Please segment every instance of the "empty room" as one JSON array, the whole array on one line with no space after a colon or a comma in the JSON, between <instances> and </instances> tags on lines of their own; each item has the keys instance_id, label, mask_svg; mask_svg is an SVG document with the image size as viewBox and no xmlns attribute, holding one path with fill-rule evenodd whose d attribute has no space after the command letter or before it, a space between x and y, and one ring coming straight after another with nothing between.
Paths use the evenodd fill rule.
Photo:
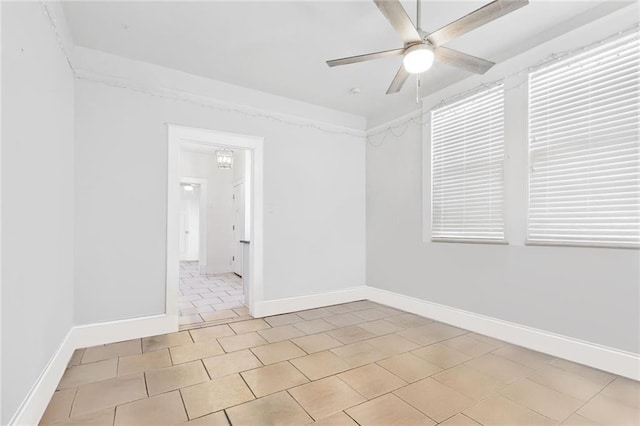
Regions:
<instances>
[{"instance_id":1,"label":"empty room","mask_svg":"<svg viewBox=\"0 0 640 426\"><path fill-rule=\"evenodd\" d=\"M448 426L501 425L640 426L640 2L571 0L49 1L0 1L0 425L203 425Z\"/></svg>"}]
</instances>

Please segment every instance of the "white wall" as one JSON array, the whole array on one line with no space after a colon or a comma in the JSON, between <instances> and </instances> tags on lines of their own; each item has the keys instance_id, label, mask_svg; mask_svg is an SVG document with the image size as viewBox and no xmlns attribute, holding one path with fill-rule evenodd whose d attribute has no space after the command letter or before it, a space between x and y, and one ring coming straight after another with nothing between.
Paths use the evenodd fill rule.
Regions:
<instances>
[{"instance_id":1,"label":"white wall","mask_svg":"<svg viewBox=\"0 0 640 426\"><path fill-rule=\"evenodd\" d=\"M233 225L233 169L218 169L215 154L201 153L182 151L180 170L182 177L187 177L207 179L207 273L222 273L231 272Z\"/></svg>"},{"instance_id":2,"label":"white wall","mask_svg":"<svg viewBox=\"0 0 640 426\"><path fill-rule=\"evenodd\" d=\"M526 224L526 95L526 68L553 53L575 48L605 37L627 27L637 20L638 12L635 5L536 48L496 67L487 76L473 78L423 99L425 113L444 99L504 76L511 76L506 82L505 107L507 234L510 245L430 243L430 161L429 126L410 125L406 133L398 138L389 137L380 144L380 137L372 137L367 147L367 283L372 286L456 308L635 353L640 353L640 255L639 250L525 246Z\"/></svg>"},{"instance_id":3,"label":"white wall","mask_svg":"<svg viewBox=\"0 0 640 426\"><path fill-rule=\"evenodd\" d=\"M151 82L171 81L171 87L216 92L205 80L159 67L85 49L77 48L77 65L85 70L76 86L76 173L77 179L75 320L81 324L164 313L166 214L167 145L167 123L264 137L264 298L268 300L326 292L365 284L365 201L364 138L360 136L327 133L308 126L289 124L227 109L218 105L204 107L188 100L176 100L172 97L121 88L122 79L135 80L142 75L144 88ZM302 117L321 118L337 131L345 132L344 126L364 123L348 115L278 98L273 101L274 110L285 103ZM114 83L86 80L100 70L119 77ZM255 91L257 105L268 95ZM137 182L140 189L133 188L129 182ZM251 100L244 89L244 100Z\"/></svg>"},{"instance_id":4,"label":"white wall","mask_svg":"<svg viewBox=\"0 0 640 426\"><path fill-rule=\"evenodd\" d=\"M40 3L2 3L2 135L1 157L2 251L2 382L2 416L0 423L6 424L16 411L71 328L73 315L73 122L73 76ZM63 16L57 4L50 4L51 12L55 14L63 39L67 41Z\"/></svg>"}]
</instances>

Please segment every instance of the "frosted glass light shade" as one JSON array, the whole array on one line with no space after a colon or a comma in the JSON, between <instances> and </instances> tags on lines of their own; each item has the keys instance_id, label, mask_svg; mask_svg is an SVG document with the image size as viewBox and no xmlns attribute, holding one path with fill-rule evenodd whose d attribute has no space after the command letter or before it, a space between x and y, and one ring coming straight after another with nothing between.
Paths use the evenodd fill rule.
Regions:
<instances>
[{"instance_id":1,"label":"frosted glass light shade","mask_svg":"<svg viewBox=\"0 0 640 426\"><path fill-rule=\"evenodd\" d=\"M406 71L413 74L421 73L426 71L432 66L434 59L434 55L433 50L428 46L424 44L420 45L416 45L408 48L404 55L403 62Z\"/></svg>"},{"instance_id":2,"label":"frosted glass light shade","mask_svg":"<svg viewBox=\"0 0 640 426\"><path fill-rule=\"evenodd\" d=\"M216 156L218 168L227 169L231 169L233 164L233 151L226 149L216 150Z\"/></svg>"}]
</instances>

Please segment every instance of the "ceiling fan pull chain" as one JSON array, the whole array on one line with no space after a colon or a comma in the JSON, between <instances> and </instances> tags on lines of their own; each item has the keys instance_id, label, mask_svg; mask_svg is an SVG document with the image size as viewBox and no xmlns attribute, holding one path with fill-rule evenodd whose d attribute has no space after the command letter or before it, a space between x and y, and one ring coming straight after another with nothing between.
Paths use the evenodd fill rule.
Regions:
<instances>
[{"instance_id":1,"label":"ceiling fan pull chain","mask_svg":"<svg viewBox=\"0 0 640 426\"><path fill-rule=\"evenodd\" d=\"M421 82L420 78L421 74L416 74L416 104L419 104L420 102L420 92Z\"/></svg>"}]
</instances>

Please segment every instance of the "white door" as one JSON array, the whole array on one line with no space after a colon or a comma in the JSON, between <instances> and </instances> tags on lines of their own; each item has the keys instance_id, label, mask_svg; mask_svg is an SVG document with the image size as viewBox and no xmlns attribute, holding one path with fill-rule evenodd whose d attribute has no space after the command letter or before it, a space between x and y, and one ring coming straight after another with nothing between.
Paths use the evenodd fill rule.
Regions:
<instances>
[{"instance_id":1,"label":"white door","mask_svg":"<svg viewBox=\"0 0 640 426\"><path fill-rule=\"evenodd\" d=\"M241 183L234 186L233 197L233 246L232 269L233 272L240 276L244 275L243 274L242 249L242 243L239 242L244 238L244 199L243 184Z\"/></svg>"},{"instance_id":2,"label":"white door","mask_svg":"<svg viewBox=\"0 0 640 426\"><path fill-rule=\"evenodd\" d=\"M198 187L192 186L192 191L186 191L182 186L181 189L180 229L180 260L185 261L197 261L199 256L199 192Z\"/></svg>"}]
</instances>

